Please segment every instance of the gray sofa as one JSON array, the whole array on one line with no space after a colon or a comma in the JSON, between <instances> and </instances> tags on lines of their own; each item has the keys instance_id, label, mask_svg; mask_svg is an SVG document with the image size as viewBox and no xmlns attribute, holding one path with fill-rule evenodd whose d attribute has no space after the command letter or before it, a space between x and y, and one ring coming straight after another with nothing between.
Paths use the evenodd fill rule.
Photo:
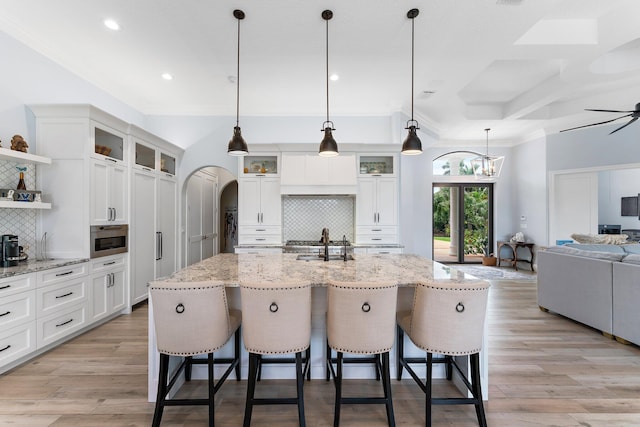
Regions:
<instances>
[{"instance_id":1,"label":"gray sofa","mask_svg":"<svg viewBox=\"0 0 640 427\"><path fill-rule=\"evenodd\" d=\"M555 246L538 251L538 303L540 307L567 317L621 339L640 345L640 317L637 307L640 302L640 244L618 245L608 245L571 244L562 246Z\"/></svg>"}]
</instances>

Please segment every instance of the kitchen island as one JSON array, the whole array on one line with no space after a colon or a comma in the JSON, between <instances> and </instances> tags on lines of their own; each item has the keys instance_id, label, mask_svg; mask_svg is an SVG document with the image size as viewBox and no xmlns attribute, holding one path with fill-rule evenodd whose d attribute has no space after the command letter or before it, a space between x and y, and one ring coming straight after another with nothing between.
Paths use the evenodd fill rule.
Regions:
<instances>
[{"instance_id":1,"label":"kitchen island","mask_svg":"<svg viewBox=\"0 0 640 427\"><path fill-rule=\"evenodd\" d=\"M308 257L302 260L297 259L300 254L265 253L261 254L219 254L187 267L164 279L179 282L189 282L215 280L223 282L227 287L227 294L230 307L240 309L240 284L260 282L277 284L285 281L311 284L314 288L312 292L311 378L324 378L325 321L326 305L326 284L332 281L366 282L377 281L399 284L397 309L411 308L414 285L419 282L437 283L442 285L472 283L483 281L468 274L420 256L408 254L357 254L349 261L337 260L325 261ZM154 401L157 388L158 360L152 310L150 306L149 316L149 401ZM292 378L294 373L290 366L271 365L264 370L262 378ZM345 378L374 378L375 371L367 366L354 365L345 370ZM485 325L485 345L481 357L482 386L485 399L488 388L487 380L488 374L486 329ZM407 356L425 355L407 341L404 348ZM242 371L245 378L247 370L247 355L245 351L242 358ZM219 358L232 354L229 345L220 351ZM193 378L206 378L206 372L198 372L194 366ZM434 376L444 377L444 372L435 371ZM395 364L395 351L391 352L391 360Z\"/></svg>"}]
</instances>

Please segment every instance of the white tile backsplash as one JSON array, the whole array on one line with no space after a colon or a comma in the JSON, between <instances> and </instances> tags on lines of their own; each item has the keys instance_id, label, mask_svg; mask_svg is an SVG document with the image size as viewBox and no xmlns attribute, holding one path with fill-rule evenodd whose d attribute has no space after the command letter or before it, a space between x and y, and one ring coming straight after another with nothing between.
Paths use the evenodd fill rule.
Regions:
<instances>
[{"instance_id":1,"label":"white tile backsplash","mask_svg":"<svg viewBox=\"0 0 640 427\"><path fill-rule=\"evenodd\" d=\"M290 240L320 240L322 228L328 227L331 240L340 240L344 234L347 239L353 241L354 233L355 198L351 196L287 196L283 197L283 241Z\"/></svg>"},{"instance_id":2,"label":"white tile backsplash","mask_svg":"<svg viewBox=\"0 0 640 427\"><path fill-rule=\"evenodd\" d=\"M19 240L19 245L24 247L26 252L30 258L35 258L36 254L36 248L35 244L36 238L36 216L38 211L33 209L22 209L0 208L0 235L5 234L13 234L18 236ZM35 190L35 180L36 166L31 164L21 164L9 161L0 160L0 189L16 189L19 178L19 171L16 167L27 168L24 174L26 186L28 190Z\"/></svg>"}]
</instances>

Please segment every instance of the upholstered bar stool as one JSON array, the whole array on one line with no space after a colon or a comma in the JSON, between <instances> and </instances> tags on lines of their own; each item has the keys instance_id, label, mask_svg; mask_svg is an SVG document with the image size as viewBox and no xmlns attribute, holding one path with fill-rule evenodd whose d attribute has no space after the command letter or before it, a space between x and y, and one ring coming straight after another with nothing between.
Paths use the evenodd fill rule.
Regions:
<instances>
[{"instance_id":1,"label":"upholstered bar stool","mask_svg":"<svg viewBox=\"0 0 640 427\"><path fill-rule=\"evenodd\" d=\"M416 286L412 310L397 313L398 333L397 356L397 380L401 379L404 366L425 394L426 426L431 426L432 404L474 404L479 425L483 427L487 425L484 411L480 381L479 354L482 348L482 344L489 286L488 282L478 282L466 284L431 284L421 283ZM453 367L457 371L473 396L469 398L432 398L432 381L433 363L445 363L448 381L452 379ZM426 351L426 379L424 383L409 365L413 363L425 363L425 358L408 358L404 356L404 336L405 332L416 346ZM455 361L454 356L468 356L470 364L470 381ZM443 356L434 357L434 353Z\"/></svg>"},{"instance_id":2,"label":"upholstered bar stool","mask_svg":"<svg viewBox=\"0 0 640 427\"><path fill-rule=\"evenodd\" d=\"M298 283L254 283L241 284L241 305L244 315L243 323L244 345L249 354L249 368L244 420L243 426L248 427L251 423L253 405L288 404L297 404L300 427L305 425L303 385L305 372L308 367L303 367L302 354L309 348L311 335L311 285ZM295 352L296 398L254 398L261 355L289 354Z\"/></svg>"},{"instance_id":3,"label":"upholstered bar stool","mask_svg":"<svg viewBox=\"0 0 640 427\"><path fill-rule=\"evenodd\" d=\"M389 426L395 426L390 380L389 353L394 343L397 294L397 285L388 283L346 282L333 282L328 285L327 338L329 347L337 353L335 360L328 351L327 358L327 365L334 379L335 391L334 426L339 426L341 404L384 404ZM366 355L375 355L374 360L376 368L382 379L383 397L343 397L343 353Z\"/></svg>"},{"instance_id":4,"label":"upholstered bar stool","mask_svg":"<svg viewBox=\"0 0 640 427\"><path fill-rule=\"evenodd\" d=\"M149 289L152 304L158 350L160 354L160 360L157 397L152 425L156 427L160 425L165 406L200 405L209 405L209 426L214 426L214 405L215 394L234 368L236 379L240 380L240 337L241 311L228 308L224 284L217 282L151 282ZM187 372L194 363L206 363L208 370L208 397L199 399L167 399L168 394L183 370ZM218 358L214 360L213 353L221 348L228 342L234 334L234 358ZM184 359L169 381L169 364L170 356L180 356ZM214 364L230 364L216 384L214 381ZM207 359L193 359L193 356L207 354ZM190 371L185 379L190 380Z\"/></svg>"}]
</instances>

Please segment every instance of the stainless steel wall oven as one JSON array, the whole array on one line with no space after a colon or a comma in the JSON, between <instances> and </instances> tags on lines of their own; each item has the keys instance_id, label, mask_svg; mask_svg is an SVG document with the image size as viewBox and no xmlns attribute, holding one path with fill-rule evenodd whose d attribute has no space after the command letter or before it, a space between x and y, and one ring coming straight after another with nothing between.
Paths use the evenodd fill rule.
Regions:
<instances>
[{"instance_id":1,"label":"stainless steel wall oven","mask_svg":"<svg viewBox=\"0 0 640 427\"><path fill-rule=\"evenodd\" d=\"M90 226L90 240L91 244L90 253L90 257L94 258L122 253L126 253L128 250L128 225L124 224L125 225L116 225L94 226Z\"/></svg>"}]
</instances>

